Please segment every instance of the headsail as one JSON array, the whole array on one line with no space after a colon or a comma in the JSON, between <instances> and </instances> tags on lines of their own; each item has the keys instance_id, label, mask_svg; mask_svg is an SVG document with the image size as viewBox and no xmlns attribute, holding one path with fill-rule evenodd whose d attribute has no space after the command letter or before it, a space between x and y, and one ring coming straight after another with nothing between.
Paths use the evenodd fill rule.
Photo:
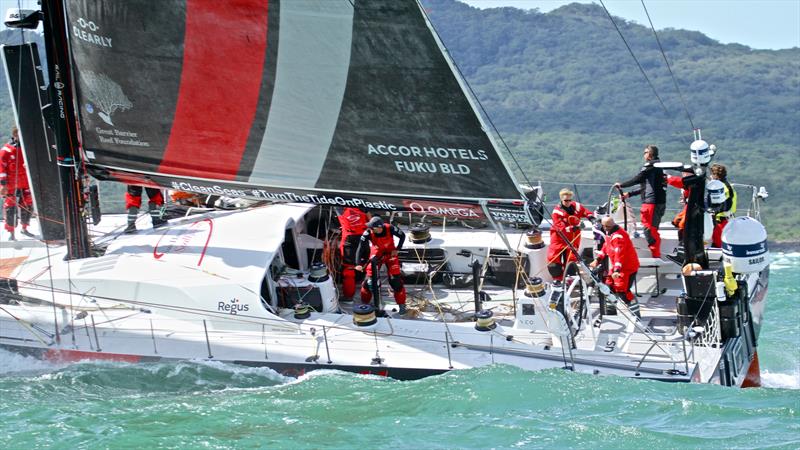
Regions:
<instances>
[{"instance_id":1,"label":"headsail","mask_svg":"<svg viewBox=\"0 0 800 450\"><path fill-rule=\"evenodd\" d=\"M416 0L240 0L227 2L196 0L121 2L106 0L68 0L68 15L83 142L90 168L100 177L225 195L329 203L358 199L396 210L415 209L414 201L423 208L450 203L473 205L488 200L511 202L521 198L518 188L437 42Z\"/></svg>"}]
</instances>

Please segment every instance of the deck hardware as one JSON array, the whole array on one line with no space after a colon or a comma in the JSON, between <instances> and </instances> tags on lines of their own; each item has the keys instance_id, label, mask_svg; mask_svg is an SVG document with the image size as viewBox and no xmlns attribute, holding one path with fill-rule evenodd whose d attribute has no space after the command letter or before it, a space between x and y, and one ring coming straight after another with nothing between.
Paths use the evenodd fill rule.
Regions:
<instances>
[{"instance_id":1,"label":"deck hardware","mask_svg":"<svg viewBox=\"0 0 800 450\"><path fill-rule=\"evenodd\" d=\"M101 353L101 349L97 333L95 322L93 315L91 315L92 326L96 344L97 344L97 347L96 351Z\"/></svg>"},{"instance_id":2,"label":"deck hardware","mask_svg":"<svg viewBox=\"0 0 800 450\"><path fill-rule=\"evenodd\" d=\"M156 344L156 340L155 338L153 324L152 319L150 319L151 338L152 338L154 349L154 354L158 354Z\"/></svg>"},{"instance_id":3,"label":"deck hardware","mask_svg":"<svg viewBox=\"0 0 800 450\"><path fill-rule=\"evenodd\" d=\"M453 367L451 357L450 346L452 345L453 349L457 346L457 342L450 343L449 337L449 333L445 332L446 347L448 356L448 365L449 369L453 369Z\"/></svg>"},{"instance_id":4,"label":"deck hardware","mask_svg":"<svg viewBox=\"0 0 800 450\"><path fill-rule=\"evenodd\" d=\"M212 352L211 351L210 343L208 333L206 321L207 320L203 319L204 330L208 353L208 357L209 359L213 358Z\"/></svg>"},{"instance_id":5,"label":"deck hardware","mask_svg":"<svg viewBox=\"0 0 800 450\"><path fill-rule=\"evenodd\" d=\"M86 332L87 336L87 341L88 339L90 349L94 351L94 346L89 332L88 325L85 318L84 319L84 328ZM75 343L74 332L73 335L73 346L78 349L76 342Z\"/></svg>"},{"instance_id":6,"label":"deck hardware","mask_svg":"<svg viewBox=\"0 0 800 450\"><path fill-rule=\"evenodd\" d=\"M332 360L331 360L328 342L327 337L327 333L326 328L324 325L322 328L323 332L326 350L327 358L328 358L327 362L328 364L332 364Z\"/></svg>"},{"instance_id":7,"label":"deck hardware","mask_svg":"<svg viewBox=\"0 0 800 450\"><path fill-rule=\"evenodd\" d=\"M264 349L265 359L268 359L267 345L265 331L265 326L266 325L262 324L262 342L264 345Z\"/></svg>"},{"instance_id":8,"label":"deck hardware","mask_svg":"<svg viewBox=\"0 0 800 450\"><path fill-rule=\"evenodd\" d=\"M384 360L380 357L379 352L379 346L377 338L377 334L374 330L373 332L376 348L376 352L375 356L371 361L371 365L380 365L382 364Z\"/></svg>"}]
</instances>

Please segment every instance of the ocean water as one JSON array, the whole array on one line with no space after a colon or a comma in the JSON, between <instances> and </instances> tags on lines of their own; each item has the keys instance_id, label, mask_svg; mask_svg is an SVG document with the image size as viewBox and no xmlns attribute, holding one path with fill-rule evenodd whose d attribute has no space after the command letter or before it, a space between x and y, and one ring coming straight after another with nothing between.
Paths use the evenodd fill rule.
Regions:
<instances>
[{"instance_id":1,"label":"ocean water","mask_svg":"<svg viewBox=\"0 0 800 450\"><path fill-rule=\"evenodd\" d=\"M703 385L684 385L575 374L561 370L532 373L503 365L469 370L408 382L322 370L300 378L286 378L272 371L201 361L167 364L84 363L59 366L0 351L0 448L345 448L481 448L800 448L800 253L774 255L766 315L759 350L764 388L740 389Z\"/></svg>"}]
</instances>

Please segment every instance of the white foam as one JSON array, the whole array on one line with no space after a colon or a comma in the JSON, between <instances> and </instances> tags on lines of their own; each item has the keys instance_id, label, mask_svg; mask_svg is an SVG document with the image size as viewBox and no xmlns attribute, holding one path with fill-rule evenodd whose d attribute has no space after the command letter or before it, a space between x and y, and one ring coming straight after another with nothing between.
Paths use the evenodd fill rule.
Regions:
<instances>
[{"instance_id":1,"label":"white foam","mask_svg":"<svg viewBox=\"0 0 800 450\"><path fill-rule=\"evenodd\" d=\"M761 372L762 387L792 389L800 389L800 370L793 373L771 373L768 371Z\"/></svg>"},{"instance_id":2,"label":"white foam","mask_svg":"<svg viewBox=\"0 0 800 450\"><path fill-rule=\"evenodd\" d=\"M282 375L274 370L267 367L254 367L225 363L220 361L206 360L192 360L191 363L195 364L202 365L233 374L235 376L250 376L255 375L262 376L276 382L285 383L294 380L294 378Z\"/></svg>"},{"instance_id":3,"label":"white foam","mask_svg":"<svg viewBox=\"0 0 800 450\"><path fill-rule=\"evenodd\" d=\"M782 253L772 254L771 259L770 266L770 270L779 270L789 268L797 268L800 263L800 252L794 252L792 253Z\"/></svg>"},{"instance_id":4,"label":"white foam","mask_svg":"<svg viewBox=\"0 0 800 450\"><path fill-rule=\"evenodd\" d=\"M282 386L288 386L302 383L313 378L320 377L332 376L336 376L344 374L353 375L351 373L339 370L333 369L319 369L307 372L301 375L296 378L285 376Z\"/></svg>"},{"instance_id":5,"label":"white foam","mask_svg":"<svg viewBox=\"0 0 800 450\"><path fill-rule=\"evenodd\" d=\"M0 349L0 374L4 375L7 374L44 371L48 371L60 368L61 366L30 356L26 356Z\"/></svg>"}]
</instances>

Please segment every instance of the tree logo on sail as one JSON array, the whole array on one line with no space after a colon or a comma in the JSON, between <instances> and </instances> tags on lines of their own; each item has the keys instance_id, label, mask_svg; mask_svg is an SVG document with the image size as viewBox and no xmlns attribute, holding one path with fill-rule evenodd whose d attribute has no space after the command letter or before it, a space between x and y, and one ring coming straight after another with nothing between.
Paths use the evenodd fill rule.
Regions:
<instances>
[{"instance_id":1,"label":"tree logo on sail","mask_svg":"<svg viewBox=\"0 0 800 450\"><path fill-rule=\"evenodd\" d=\"M133 108L133 105L123 92L120 86L109 78L104 74L88 71L83 74L83 82L88 99L95 104L98 110L98 115L103 121L109 125L114 126L111 117L117 110L124 111Z\"/></svg>"}]
</instances>

